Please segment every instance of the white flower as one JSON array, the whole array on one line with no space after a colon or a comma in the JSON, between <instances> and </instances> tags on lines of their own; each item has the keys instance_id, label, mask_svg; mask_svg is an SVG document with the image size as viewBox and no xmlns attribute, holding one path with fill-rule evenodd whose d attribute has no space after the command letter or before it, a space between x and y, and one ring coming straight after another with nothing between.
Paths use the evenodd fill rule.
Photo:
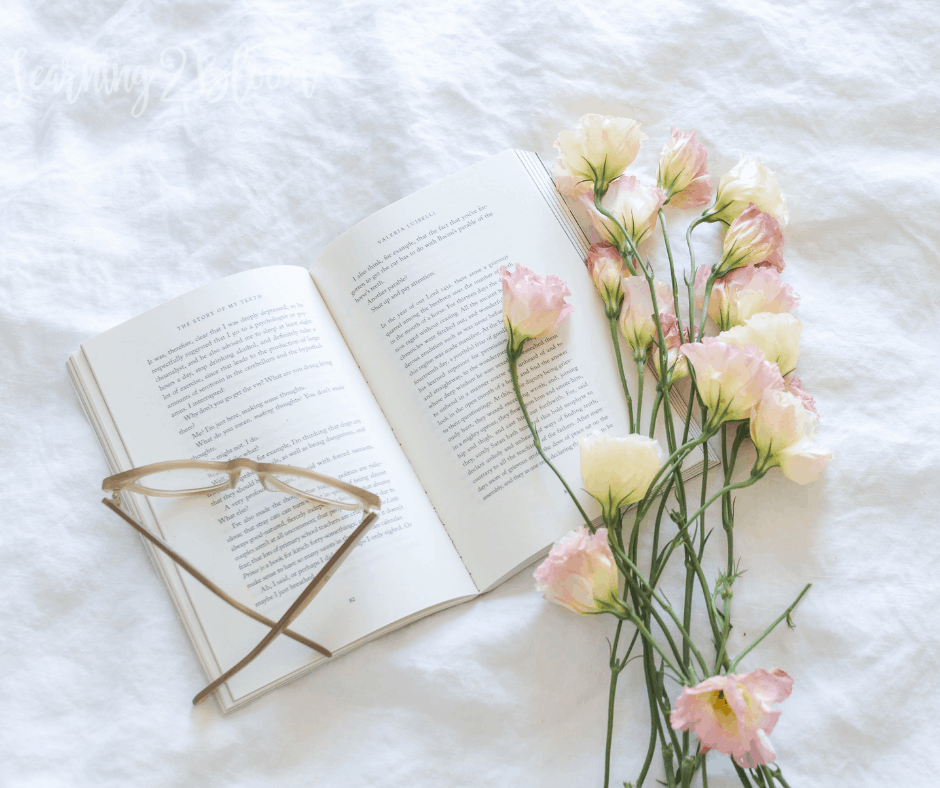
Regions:
<instances>
[{"instance_id":1,"label":"white flower","mask_svg":"<svg viewBox=\"0 0 940 788\"><path fill-rule=\"evenodd\" d=\"M717 338L721 341L743 347L748 344L754 344L761 350L768 361L777 364L782 376L794 371L798 360L801 323L789 313L773 313L763 312L752 316L740 325L721 332Z\"/></svg>"},{"instance_id":2,"label":"white flower","mask_svg":"<svg viewBox=\"0 0 940 788\"><path fill-rule=\"evenodd\" d=\"M819 417L806 407L800 397L785 391L769 391L762 399L751 418L750 427L751 436L758 453L757 465L764 468L779 466L786 477L800 484L805 484L817 479L828 461L832 459L832 453L818 446L814 440Z\"/></svg>"},{"instance_id":3,"label":"white flower","mask_svg":"<svg viewBox=\"0 0 940 788\"><path fill-rule=\"evenodd\" d=\"M552 171L556 178L570 187L579 182L587 181L595 183L601 195L605 192L612 181L619 177L627 167L635 160L641 144L647 138L635 120L588 113L581 118L574 131L562 130L553 144L560 154Z\"/></svg>"},{"instance_id":4,"label":"white flower","mask_svg":"<svg viewBox=\"0 0 940 788\"><path fill-rule=\"evenodd\" d=\"M621 438L595 432L581 437L580 441L582 478L585 488L603 507L605 522L622 507L635 503L645 496L663 461L663 453L659 443L655 440L636 434Z\"/></svg>"},{"instance_id":5,"label":"white flower","mask_svg":"<svg viewBox=\"0 0 940 788\"><path fill-rule=\"evenodd\" d=\"M772 215L783 228L788 223L788 212L784 196L780 192L774 172L770 170L761 162L742 154L739 163L720 179L714 211L710 216L711 221L721 221L729 225L752 203L762 211Z\"/></svg>"}]
</instances>

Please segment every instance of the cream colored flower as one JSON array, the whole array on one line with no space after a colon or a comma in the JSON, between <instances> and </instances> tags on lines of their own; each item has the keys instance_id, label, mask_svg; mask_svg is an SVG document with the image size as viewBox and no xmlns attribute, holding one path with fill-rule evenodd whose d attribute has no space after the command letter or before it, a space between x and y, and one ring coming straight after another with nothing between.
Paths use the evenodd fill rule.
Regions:
<instances>
[{"instance_id":1,"label":"cream colored flower","mask_svg":"<svg viewBox=\"0 0 940 788\"><path fill-rule=\"evenodd\" d=\"M799 343L801 331L801 323L788 313L777 314L764 312L754 315L740 325L721 332L717 338L721 341L742 347L748 344L756 345L763 353L767 360L777 365L782 376L795 370L799 355Z\"/></svg>"},{"instance_id":2,"label":"cream colored flower","mask_svg":"<svg viewBox=\"0 0 940 788\"><path fill-rule=\"evenodd\" d=\"M559 154L553 173L557 179L573 188L575 184L586 181L594 183L600 194L605 193L611 182L618 178L635 159L641 144L646 138L636 120L593 114L582 116L574 131L562 130L553 144Z\"/></svg>"},{"instance_id":3,"label":"cream colored flower","mask_svg":"<svg viewBox=\"0 0 940 788\"><path fill-rule=\"evenodd\" d=\"M721 221L729 225L753 202L759 209L774 217L783 228L788 223L788 212L784 196L780 192L775 174L761 162L743 154L738 164L722 177L719 183L714 211L710 216L711 221Z\"/></svg>"},{"instance_id":4,"label":"cream colored flower","mask_svg":"<svg viewBox=\"0 0 940 788\"><path fill-rule=\"evenodd\" d=\"M581 470L584 487L602 506L605 524L623 507L637 502L645 496L664 459L660 444L655 440L636 434L621 438L595 432L581 437L580 441L581 457Z\"/></svg>"},{"instance_id":5,"label":"cream colored flower","mask_svg":"<svg viewBox=\"0 0 940 788\"><path fill-rule=\"evenodd\" d=\"M827 463L833 456L831 452L818 446L814 441L818 419L817 415L806 406L800 396L785 391L770 391L761 401L755 410L750 423L750 434L758 453L757 466L764 469L779 466L784 475L800 484L806 484L817 479Z\"/></svg>"}]
</instances>

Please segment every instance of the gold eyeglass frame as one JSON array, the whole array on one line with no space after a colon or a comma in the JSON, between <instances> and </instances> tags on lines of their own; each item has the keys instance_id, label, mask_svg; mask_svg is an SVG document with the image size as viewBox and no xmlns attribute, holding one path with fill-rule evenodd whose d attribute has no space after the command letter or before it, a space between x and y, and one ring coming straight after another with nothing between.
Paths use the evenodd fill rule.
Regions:
<instances>
[{"instance_id":1,"label":"gold eyeglass frame","mask_svg":"<svg viewBox=\"0 0 940 788\"><path fill-rule=\"evenodd\" d=\"M193 705L198 704L257 657L278 635L283 634L327 657L332 657L332 652L320 644L288 628L320 591L376 521L381 504L380 498L371 492L339 480L298 466L256 462L247 458L238 458L228 461L181 460L153 463L107 477L102 483L102 489L112 497L102 499L102 503L117 514L153 545L169 557L182 569L222 600L254 620L271 629L247 656L208 685L193 698ZM239 602L205 576L167 543L123 510L120 494L126 491L154 497L193 497L235 488L243 470L254 471L267 491L287 493L301 499L339 509L363 512L363 519L301 592L280 619L275 622ZM160 472L186 469L215 471L227 475L228 480L216 485L179 491L162 490L148 487L140 482L146 477ZM276 474L297 476L328 485L352 498L356 502L336 501L299 490L280 480Z\"/></svg>"}]
</instances>

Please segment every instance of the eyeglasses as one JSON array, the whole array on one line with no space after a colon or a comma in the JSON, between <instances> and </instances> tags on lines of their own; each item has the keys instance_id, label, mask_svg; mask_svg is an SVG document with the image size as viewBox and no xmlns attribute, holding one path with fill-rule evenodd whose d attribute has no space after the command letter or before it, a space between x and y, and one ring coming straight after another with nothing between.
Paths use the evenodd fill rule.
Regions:
<instances>
[{"instance_id":1,"label":"eyeglasses","mask_svg":"<svg viewBox=\"0 0 940 788\"><path fill-rule=\"evenodd\" d=\"M225 462L186 460L154 463L107 477L102 483L102 489L113 494L101 501L205 587L231 606L271 629L247 656L212 682L193 698L193 705L198 704L257 657L280 633L330 658L333 653L321 645L288 628L325 585L375 522L382 500L371 492L336 479L296 466L255 462L245 457ZM243 470L255 471L265 490L287 493L304 500L338 509L363 512L363 519L276 623L239 602L206 577L162 539L122 510L121 492L132 492L155 497L193 497L235 488Z\"/></svg>"}]
</instances>

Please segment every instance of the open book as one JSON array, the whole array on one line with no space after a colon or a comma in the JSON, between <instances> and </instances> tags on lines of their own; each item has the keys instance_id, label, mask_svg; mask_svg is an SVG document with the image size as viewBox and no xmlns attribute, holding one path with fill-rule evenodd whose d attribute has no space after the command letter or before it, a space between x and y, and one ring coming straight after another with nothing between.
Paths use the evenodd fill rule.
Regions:
<instances>
[{"instance_id":1,"label":"open book","mask_svg":"<svg viewBox=\"0 0 940 788\"><path fill-rule=\"evenodd\" d=\"M68 362L69 372L114 473L162 460L247 458L307 467L371 490L383 499L379 522L292 627L340 655L372 638L492 588L537 558L581 519L562 486L536 453L514 395L506 362L499 267L522 264L541 274L556 274L568 282L576 312L556 335L530 342L520 361L520 382L544 447L574 489L580 488L578 437L592 429L627 435L627 417L606 319L583 263L588 244L535 154L509 150L391 205L334 240L309 267L278 266L248 271L196 289L84 343ZM235 489L198 498L162 499L129 495L125 506L239 601L276 620L361 518L358 512L336 512L266 490L247 472ZM215 597L155 549L148 547L209 679L214 679L248 652L268 630ZM217 693L224 712L324 662L324 657L283 636ZM578 498L589 513L599 515L598 505L582 490ZM691 476L701 468L700 455L684 471ZM676 395L673 410L682 415L685 405ZM126 527L115 518L104 526Z\"/></svg>"}]
</instances>

